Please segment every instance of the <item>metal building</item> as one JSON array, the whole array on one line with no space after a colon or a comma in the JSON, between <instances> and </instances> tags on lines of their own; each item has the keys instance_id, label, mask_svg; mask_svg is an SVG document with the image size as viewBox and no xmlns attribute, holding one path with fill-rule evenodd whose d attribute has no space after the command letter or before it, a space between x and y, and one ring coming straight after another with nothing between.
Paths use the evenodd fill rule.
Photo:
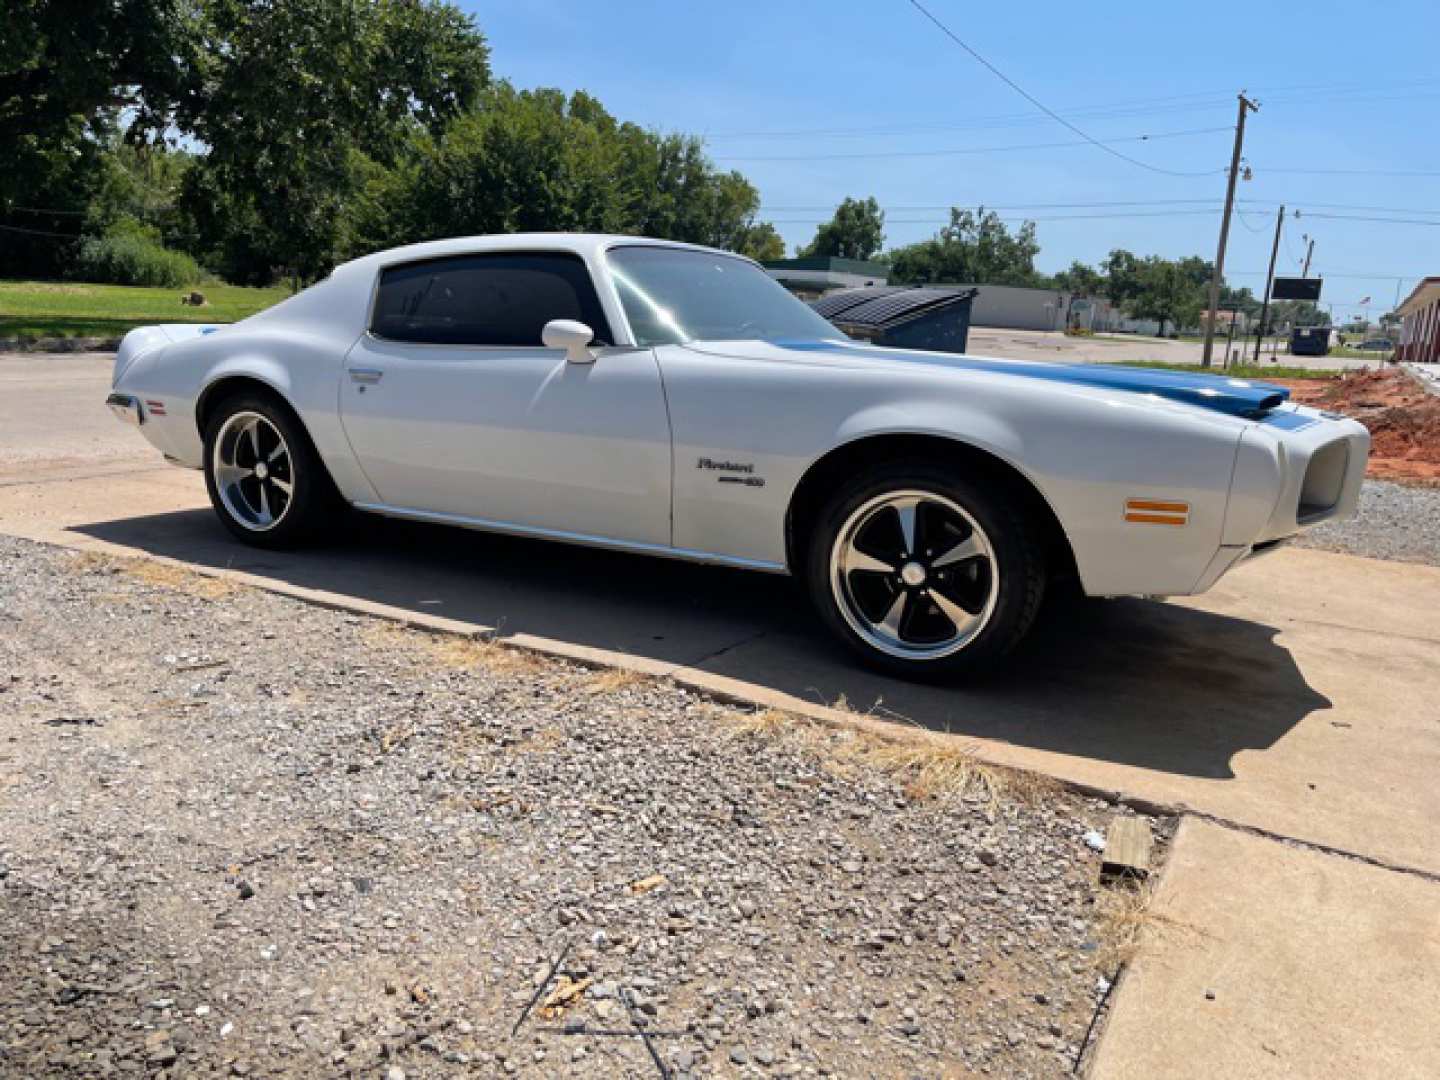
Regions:
<instances>
[{"instance_id":1,"label":"metal building","mask_svg":"<svg viewBox=\"0 0 1440 1080\"><path fill-rule=\"evenodd\" d=\"M1396 310L1402 320L1396 361L1414 363L1440 363L1440 276L1430 276L1421 280L1407 298Z\"/></svg>"}]
</instances>

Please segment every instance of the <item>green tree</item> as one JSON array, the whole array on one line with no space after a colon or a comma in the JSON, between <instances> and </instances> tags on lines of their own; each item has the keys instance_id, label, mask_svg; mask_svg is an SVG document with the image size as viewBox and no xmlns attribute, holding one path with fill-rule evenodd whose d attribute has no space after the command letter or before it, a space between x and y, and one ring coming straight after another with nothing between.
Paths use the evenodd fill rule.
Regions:
<instances>
[{"instance_id":1,"label":"green tree","mask_svg":"<svg viewBox=\"0 0 1440 1080\"><path fill-rule=\"evenodd\" d=\"M1040 250L1033 222L1025 222L1013 235L996 214L981 207L978 211L952 208L949 222L934 238L897 249L889 254L892 282L904 284L938 283L995 284L1028 286L1038 283L1039 278L1034 269L1034 259Z\"/></svg>"},{"instance_id":2,"label":"green tree","mask_svg":"<svg viewBox=\"0 0 1440 1080\"><path fill-rule=\"evenodd\" d=\"M784 240L774 225L768 222L761 222L746 226L744 232L734 250L749 257L762 262L783 259L786 251Z\"/></svg>"},{"instance_id":3,"label":"green tree","mask_svg":"<svg viewBox=\"0 0 1440 1080\"><path fill-rule=\"evenodd\" d=\"M875 198L871 196L862 200L848 197L841 202L831 219L819 225L811 243L798 250L800 257L832 257L862 260L868 260L881 250L884 240L884 214Z\"/></svg>"},{"instance_id":4,"label":"green tree","mask_svg":"<svg viewBox=\"0 0 1440 1080\"><path fill-rule=\"evenodd\" d=\"M1248 287L1243 287L1236 289L1222 285L1219 294L1219 307L1223 310L1236 310L1240 312L1249 320L1257 318L1261 310L1262 305L1260 300L1254 296L1252 290Z\"/></svg>"},{"instance_id":5,"label":"green tree","mask_svg":"<svg viewBox=\"0 0 1440 1080\"><path fill-rule=\"evenodd\" d=\"M1125 249L1113 249L1101 265L1104 273L1104 294L1116 307L1127 308L1142 290L1141 274L1142 264L1138 257Z\"/></svg>"},{"instance_id":6,"label":"green tree","mask_svg":"<svg viewBox=\"0 0 1440 1080\"><path fill-rule=\"evenodd\" d=\"M476 233L557 230L633 233L711 245L768 258L783 254L783 244L772 226L755 222L759 193L738 172L718 173L708 160L698 139L661 134L613 119L591 96L548 89L520 91L502 82L486 93L479 107L455 119L439 137L418 133L409 150L393 168L366 163L367 178L356 206L348 253L355 254L406 240Z\"/></svg>"},{"instance_id":7,"label":"green tree","mask_svg":"<svg viewBox=\"0 0 1440 1080\"><path fill-rule=\"evenodd\" d=\"M1311 301L1272 301L1268 320L1271 328L1286 326L1296 327L1325 326L1331 325L1331 316Z\"/></svg>"},{"instance_id":8,"label":"green tree","mask_svg":"<svg viewBox=\"0 0 1440 1080\"><path fill-rule=\"evenodd\" d=\"M5 158L0 173L0 274L54 275L74 257L75 245L58 237L79 234L79 224L104 177L100 176L108 147L121 136L134 143L157 140L165 130L171 110L187 86L194 54L192 9L184 0L9 0L0 7L0 143Z\"/></svg>"},{"instance_id":9,"label":"green tree","mask_svg":"<svg viewBox=\"0 0 1440 1080\"><path fill-rule=\"evenodd\" d=\"M1138 264L1135 278L1137 289L1126 302L1125 308L1133 317L1156 320L1159 324L1159 335L1164 336L1168 325L1181 326L1195 325L1205 305L1204 285L1209 281L1208 273L1201 278L1196 267L1187 260L1175 261L1150 255Z\"/></svg>"},{"instance_id":10,"label":"green tree","mask_svg":"<svg viewBox=\"0 0 1440 1080\"><path fill-rule=\"evenodd\" d=\"M1101 295L1104 291L1105 277L1096 270L1088 265L1076 260L1068 269L1058 272L1053 278L1051 283L1055 289L1069 292L1077 296L1090 297Z\"/></svg>"},{"instance_id":11,"label":"green tree","mask_svg":"<svg viewBox=\"0 0 1440 1080\"><path fill-rule=\"evenodd\" d=\"M431 0L202 0L194 88L176 107L176 124L208 147L204 159L188 179L184 196L199 220L213 219L199 203L220 192L246 228L259 226L259 235L246 239L265 253L260 263L229 268L243 278L264 277L276 263L300 277L315 277L332 261L344 232L343 215L365 174L364 159L393 163L417 131L437 132L473 105L490 79L487 44L469 16L450 4ZM205 241L234 255L234 239L207 231Z\"/></svg>"}]
</instances>

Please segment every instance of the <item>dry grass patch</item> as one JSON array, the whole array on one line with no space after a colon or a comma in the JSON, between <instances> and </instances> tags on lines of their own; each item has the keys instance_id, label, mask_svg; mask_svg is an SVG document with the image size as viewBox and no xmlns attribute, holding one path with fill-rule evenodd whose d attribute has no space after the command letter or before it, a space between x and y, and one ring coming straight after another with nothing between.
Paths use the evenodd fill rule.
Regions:
<instances>
[{"instance_id":1,"label":"dry grass patch","mask_svg":"<svg viewBox=\"0 0 1440 1080\"><path fill-rule=\"evenodd\" d=\"M462 670L480 669L490 674L503 675L535 673L542 669L543 661L533 654L501 644L493 639L430 633L387 622L378 622L366 627L362 635L367 646L373 649L406 655L428 666Z\"/></svg>"},{"instance_id":2,"label":"dry grass patch","mask_svg":"<svg viewBox=\"0 0 1440 1080\"><path fill-rule=\"evenodd\" d=\"M800 734L809 722L802 718L778 709L768 708L759 711L738 713L733 710L717 708L716 712L722 716L731 735L736 738L761 738L769 740L780 740L792 734Z\"/></svg>"},{"instance_id":3,"label":"dry grass patch","mask_svg":"<svg viewBox=\"0 0 1440 1080\"><path fill-rule=\"evenodd\" d=\"M1003 799L1038 803L1052 797L1061 789L1052 779L981 762L970 748L946 738L923 733L913 739L889 738L867 731L842 731L809 717L772 708L748 712L716 707L714 715L723 722L732 738L750 738L796 746L816 756L827 771L839 777L851 777L860 769L882 772L899 784L907 797L916 801L979 796L992 816ZM841 698L842 711L860 716Z\"/></svg>"},{"instance_id":4,"label":"dry grass patch","mask_svg":"<svg viewBox=\"0 0 1440 1080\"><path fill-rule=\"evenodd\" d=\"M177 566L145 560L125 560L121 567L121 572L148 585L167 589L206 600L220 600L241 592L241 587L228 580L205 576Z\"/></svg>"},{"instance_id":5,"label":"dry grass patch","mask_svg":"<svg viewBox=\"0 0 1440 1080\"><path fill-rule=\"evenodd\" d=\"M72 571L81 574L118 574L153 587L162 588L207 600L220 600L241 592L241 586L225 579L204 575L175 564L147 559L124 557L88 551L79 554L71 563ZM107 602L118 602L124 598L119 594L108 593L100 599Z\"/></svg>"},{"instance_id":6,"label":"dry grass patch","mask_svg":"<svg viewBox=\"0 0 1440 1080\"><path fill-rule=\"evenodd\" d=\"M643 673L631 670L615 668L599 670L582 680L581 687L585 692L594 695L614 694L630 689L638 689L646 686L653 682L652 677Z\"/></svg>"},{"instance_id":7,"label":"dry grass patch","mask_svg":"<svg viewBox=\"0 0 1440 1080\"><path fill-rule=\"evenodd\" d=\"M1193 934L1204 934L1200 928L1165 915L1155 909L1154 900L1158 881L1153 876L1143 882L1132 879L1124 879L1097 893L1096 934L1099 947L1094 954L1095 965L1101 970L1112 973L1133 960L1146 936L1177 932Z\"/></svg>"}]
</instances>

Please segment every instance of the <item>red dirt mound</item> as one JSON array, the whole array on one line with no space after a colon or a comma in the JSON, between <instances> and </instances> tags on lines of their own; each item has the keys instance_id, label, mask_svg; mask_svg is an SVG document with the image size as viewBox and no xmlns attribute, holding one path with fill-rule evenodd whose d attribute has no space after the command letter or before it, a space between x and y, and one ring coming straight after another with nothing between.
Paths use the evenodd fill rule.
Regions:
<instances>
[{"instance_id":1,"label":"red dirt mound","mask_svg":"<svg viewBox=\"0 0 1440 1080\"><path fill-rule=\"evenodd\" d=\"M1371 432L1372 446L1368 475L1375 478L1426 483L1440 483L1440 397L1430 393L1401 368L1358 371L1336 380L1273 380L1291 388L1294 401L1339 412L1361 421Z\"/></svg>"}]
</instances>

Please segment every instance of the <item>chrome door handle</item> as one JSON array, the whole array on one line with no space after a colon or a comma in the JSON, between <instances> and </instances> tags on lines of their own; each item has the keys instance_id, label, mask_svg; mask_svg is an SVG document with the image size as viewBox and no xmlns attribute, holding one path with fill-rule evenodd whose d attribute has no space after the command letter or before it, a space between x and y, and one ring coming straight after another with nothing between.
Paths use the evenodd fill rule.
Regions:
<instances>
[{"instance_id":1,"label":"chrome door handle","mask_svg":"<svg viewBox=\"0 0 1440 1080\"><path fill-rule=\"evenodd\" d=\"M383 370L372 368L350 368L349 373L352 382L367 384L379 383L383 375Z\"/></svg>"}]
</instances>

